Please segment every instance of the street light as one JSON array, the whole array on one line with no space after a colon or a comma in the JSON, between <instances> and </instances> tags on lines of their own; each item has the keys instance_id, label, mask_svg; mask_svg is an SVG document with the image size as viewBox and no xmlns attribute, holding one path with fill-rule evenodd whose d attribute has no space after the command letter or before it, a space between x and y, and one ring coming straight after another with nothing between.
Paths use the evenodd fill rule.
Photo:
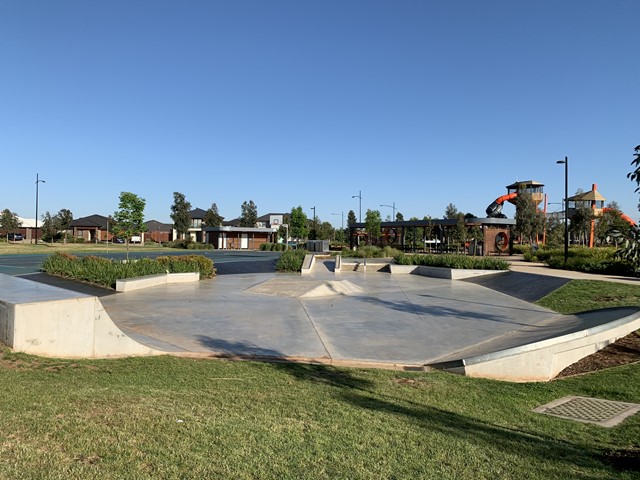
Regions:
<instances>
[{"instance_id":1,"label":"street light","mask_svg":"<svg viewBox=\"0 0 640 480\"><path fill-rule=\"evenodd\" d=\"M39 187L39 183L47 183L43 180L39 179L39 175L37 172L36 181L36 191L35 212L35 244L39 243L38 242L38 199Z\"/></svg>"},{"instance_id":2,"label":"street light","mask_svg":"<svg viewBox=\"0 0 640 480\"><path fill-rule=\"evenodd\" d=\"M361 223L361 209L362 197L361 190L360 190L358 195L353 195L352 198L359 198L359 215L358 222Z\"/></svg>"},{"instance_id":3,"label":"street light","mask_svg":"<svg viewBox=\"0 0 640 480\"><path fill-rule=\"evenodd\" d=\"M344 213L343 211L340 213L331 213L331 215L340 215L341 217L341 227L343 231L344 229Z\"/></svg>"},{"instance_id":4,"label":"street light","mask_svg":"<svg viewBox=\"0 0 640 480\"><path fill-rule=\"evenodd\" d=\"M564 203L565 207L564 220L565 227L564 236L564 265L566 266L568 259L569 233L568 235L568 158L569 157L565 156L564 160L559 160L555 163L560 164L564 164L565 175L564 176L565 184Z\"/></svg>"},{"instance_id":5,"label":"street light","mask_svg":"<svg viewBox=\"0 0 640 480\"><path fill-rule=\"evenodd\" d=\"M397 220L396 219L396 209L395 202L393 202L393 205L389 205L383 204L379 205L382 207L387 207L392 208L393 213L392 220L393 221Z\"/></svg>"},{"instance_id":6,"label":"street light","mask_svg":"<svg viewBox=\"0 0 640 480\"><path fill-rule=\"evenodd\" d=\"M314 240L317 239L317 233L316 214L316 208L315 206L310 208L313 210L313 215L314 233Z\"/></svg>"}]
</instances>

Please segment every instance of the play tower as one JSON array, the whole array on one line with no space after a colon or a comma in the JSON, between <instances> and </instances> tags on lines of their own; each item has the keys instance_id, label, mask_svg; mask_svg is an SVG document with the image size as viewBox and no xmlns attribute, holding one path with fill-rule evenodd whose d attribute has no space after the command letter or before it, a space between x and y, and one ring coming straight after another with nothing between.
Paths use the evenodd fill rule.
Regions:
<instances>
[{"instance_id":1,"label":"play tower","mask_svg":"<svg viewBox=\"0 0 640 480\"><path fill-rule=\"evenodd\" d=\"M540 210L540 205L546 198L543 190L544 184L531 180L527 180L523 181L517 181L510 185L506 186L508 193L499 197L487 207L486 211L487 217L505 217L501 212L505 201L515 204L515 200L519 191L530 193L537 209ZM546 211L546 201L542 210Z\"/></svg>"}]
</instances>

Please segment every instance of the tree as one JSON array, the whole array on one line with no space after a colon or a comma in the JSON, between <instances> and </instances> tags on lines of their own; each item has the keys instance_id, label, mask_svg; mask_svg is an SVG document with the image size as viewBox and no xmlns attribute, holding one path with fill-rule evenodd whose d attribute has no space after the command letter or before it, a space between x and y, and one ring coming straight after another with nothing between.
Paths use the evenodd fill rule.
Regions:
<instances>
[{"instance_id":1,"label":"tree","mask_svg":"<svg viewBox=\"0 0 640 480\"><path fill-rule=\"evenodd\" d=\"M580 244L586 244L590 234L591 221L594 219L593 210L585 205L581 205L575 209L573 214L570 219L570 231L574 237L577 237Z\"/></svg>"},{"instance_id":2,"label":"tree","mask_svg":"<svg viewBox=\"0 0 640 480\"><path fill-rule=\"evenodd\" d=\"M365 222L365 228L367 233L369 245L372 245L374 240L376 240L380 237L381 231L381 222L382 224L381 213L377 210L372 210L368 209L366 213Z\"/></svg>"},{"instance_id":3,"label":"tree","mask_svg":"<svg viewBox=\"0 0 640 480\"><path fill-rule=\"evenodd\" d=\"M404 218L402 213L397 211L395 221L399 222L404 221Z\"/></svg>"},{"instance_id":4,"label":"tree","mask_svg":"<svg viewBox=\"0 0 640 480\"><path fill-rule=\"evenodd\" d=\"M124 236L126 248L126 257L128 261L129 247L129 243L132 236L138 235L147 230L144 221L144 210L146 203L145 199L131 192L121 192L119 199L119 208L114 214L116 236Z\"/></svg>"},{"instance_id":5,"label":"tree","mask_svg":"<svg viewBox=\"0 0 640 480\"><path fill-rule=\"evenodd\" d=\"M515 221L516 219L516 233L520 238L520 242L526 241L532 243L534 239L542 230L542 218L537 212L536 204L531 193L526 191L524 188L520 188L517 196L515 200L516 212Z\"/></svg>"},{"instance_id":6,"label":"tree","mask_svg":"<svg viewBox=\"0 0 640 480\"><path fill-rule=\"evenodd\" d=\"M174 226L180 238L184 238L188 231L190 226L191 219L188 212L191 210L191 204L186 200L185 195L179 192L173 192L174 202L171 208L172 212L170 216L174 223Z\"/></svg>"},{"instance_id":7,"label":"tree","mask_svg":"<svg viewBox=\"0 0 640 480\"><path fill-rule=\"evenodd\" d=\"M289 228L291 237L299 240L303 240L307 238L309 230L308 227L308 219L301 206L292 208L290 215Z\"/></svg>"},{"instance_id":8,"label":"tree","mask_svg":"<svg viewBox=\"0 0 640 480\"><path fill-rule=\"evenodd\" d=\"M7 237L7 244L8 242L8 234L16 231L21 226L21 222L18 217L17 214L12 212L8 209L4 209L0 214L0 229Z\"/></svg>"},{"instance_id":9,"label":"tree","mask_svg":"<svg viewBox=\"0 0 640 480\"><path fill-rule=\"evenodd\" d=\"M67 231L69 230L71 222L73 221L73 215L71 211L67 209L62 209L56 214L55 218L56 224L59 232L64 232L63 236L65 244L67 240Z\"/></svg>"},{"instance_id":10,"label":"tree","mask_svg":"<svg viewBox=\"0 0 640 480\"><path fill-rule=\"evenodd\" d=\"M607 209L597 220L595 230L595 235L601 245L602 244L606 243L611 233L616 232L624 237L628 236L631 227L629 223L622 218L622 214L616 202L612 202L607 205Z\"/></svg>"},{"instance_id":11,"label":"tree","mask_svg":"<svg viewBox=\"0 0 640 480\"><path fill-rule=\"evenodd\" d=\"M333 227L330 222L326 221L317 223L317 236L316 238L325 240L329 239L329 240L334 238L334 233L335 231Z\"/></svg>"},{"instance_id":12,"label":"tree","mask_svg":"<svg viewBox=\"0 0 640 480\"><path fill-rule=\"evenodd\" d=\"M58 234L58 229L53 218L48 210L42 217L42 223L40 228L42 235L42 240L46 242L53 242Z\"/></svg>"},{"instance_id":13,"label":"tree","mask_svg":"<svg viewBox=\"0 0 640 480\"><path fill-rule=\"evenodd\" d=\"M257 207L251 199L250 202L244 201L241 207L240 226L252 228L256 226L258 215L257 211Z\"/></svg>"},{"instance_id":14,"label":"tree","mask_svg":"<svg viewBox=\"0 0 640 480\"><path fill-rule=\"evenodd\" d=\"M356 223L357 223L357 219L354 211L353 210L349 210L347 217L347 226L350 227Z\"/></svg>"},{"instance_id":15,"label":"tree","mask_svg":"<svg viewBox=\"0 0 640 480\"><path fill-rule=\"evenodd\" d=\"M222 225L223 217L219 213L216 203L212 203L211 207L207 210L204 217L203 222L207 227L218 227Z\"/></svg>"},{"instance_id":16,"label":"tree","mask_svg":"<svg viewBox=\"0 0 640 480\"><path fill-rule=\"evenodd\" d=\"M616 252L616 257L627 261L634 269L636 273L640 272L640 231L637 227L629 230L629 234L626 238L620 233L616 232L612 236L623 239L621 246ZM627 178L636 183L635 193L640 192L640 144L634 148L634 158L630 164L636 168L633 171L627 174ZM637 207L640 209L640 202Z\"/></svg>"},{"instance_id":17,"label":"tree","mask_svg":"<svg viewBox=\"0 0 640 480\"><path fill-rule=\"evenodd\" d=\"M457 208L451 203L449 203L445 210L444 217L446 219L457 219L458 213L459 213Z\"/></svg>"}]
</instances>

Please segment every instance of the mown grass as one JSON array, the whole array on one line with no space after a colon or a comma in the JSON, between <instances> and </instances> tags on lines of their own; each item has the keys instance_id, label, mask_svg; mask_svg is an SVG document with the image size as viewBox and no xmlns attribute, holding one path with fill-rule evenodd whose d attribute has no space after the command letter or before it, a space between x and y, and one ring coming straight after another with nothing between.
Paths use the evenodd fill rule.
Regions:
<instances>
[{"instance_id":1,"label":"mown grass","mask_svg":"<svg viewBox=\"0 0 640 480\"><path fill-rule=\"evenodd\" d=\"M0 241L0 255L17 254L49 254L57 252L80 254L85 253L103 253L126 252L126 246L122 244L90 243L49 243L39 242L37 245L24 242L10 242ZM151 252L166 251L167 248L155 243L146 243L145 245L135 244L131 244L129 248L131 252Z\"/></svg>"},{"instance_id":2,"label":"mown grass","mask_svg":"<svg viewBox=\"0 0 640 480\"><path fill-rule=\"evenodd\" d=\"M607 451L634 447L640 435L640 415L611 430L531 413L534 407L566 395L582 395L636 402L640 396L640 366L627 366L600 373L543 384L513 384L467 378L437 372L425 373L339 368L293 364L265 364L158 357L100 361L51 360L4 352L0 356L0 406L4 420L0 424L0 477L6 479L162 478L167 479L235 478L258 479L373 479L458 478L463 479L636 478L634 472L617 472L600 458Z\"/></svg>"},{"instance_id":3,"label":"mown grass","mask_svg":"<svg viewBox=\"0 0 640 480\"><path fill-rule=\"evenodd\" d=\"M572 314L592 310L611 307L640 306L640 285L633 285L603 281L583 280L573 280L536 303L542 306L564 314Z\"/></svg>"}]
</instances>

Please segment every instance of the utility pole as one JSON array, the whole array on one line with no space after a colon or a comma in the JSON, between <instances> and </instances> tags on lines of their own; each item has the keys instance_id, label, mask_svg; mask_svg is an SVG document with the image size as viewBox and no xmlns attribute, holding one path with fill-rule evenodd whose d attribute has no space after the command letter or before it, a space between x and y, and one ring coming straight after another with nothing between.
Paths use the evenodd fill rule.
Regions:
<instances>
[{"instance_id":1,"label":"utility pole","mask_svg":"<svg viewBox=\"0 0 640 480\"><path fill-rule=\"evenodd\" d=\"M361 209L362 197L361 190L360 190L358 195L353 195L352 198L359 198L359 215L358 222L361 223L361 213L362 207Z\"/></svg>"}]
</instances>

